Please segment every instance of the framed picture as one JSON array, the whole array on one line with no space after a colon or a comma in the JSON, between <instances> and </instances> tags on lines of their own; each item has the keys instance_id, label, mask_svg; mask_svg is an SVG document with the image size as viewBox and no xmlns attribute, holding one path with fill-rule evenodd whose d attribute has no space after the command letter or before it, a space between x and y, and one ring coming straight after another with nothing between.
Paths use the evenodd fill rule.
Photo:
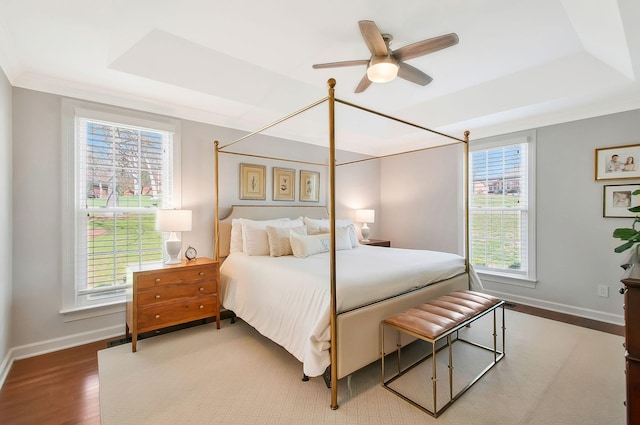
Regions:
<instances>
[{"instance_id":1,"label":"framed picture","mask_svg":"<svg viewBox=\"0 0 640 425\"><path fill-rule=\"evenodd\" d=\"M634 217L636 214L627 210L630 208L640 205L640 195L633 195L633 191L640 190L640 184L634 184L630 185L604 185L603 206L603 217Z\"/></svg>"},{"instance_id":2,"label":"framed picture","mask_svg":"<svg viewBox=\"0 0 640 425\"><path fill-rule=\"evenodd\" d=\"M302 201L315 202L319 202L320 177L320 173L312 171L300 170L300 191L299 200Z\"/></svg>"},{"instance_id":3,"label":"framed picture","mask_svg":"<svg viewBox=\"0 0 640 425\"><path fill-rule=\"evenodd\" d=\"M595 149L595 180L636 178L640 177L640 144L635 145L619 146L614 147Z\"/></svg>"},{"instance_id":4,"label":"framed picture","mask_svg":"<svg viewBox=\"0 0 640 425\"><path fill-rule=\"evenodd\" d=\"M273 167L273 200L293 201L295 198L295 170L292 169Z\"/></svg>"},{"instance_id":5,"label":"framed picture","mask_svg":"<svg viewBox=\"0 0 640 425\"><path fill-rule=\"evenodd\" d=\"M265 176L266 168L264 165L245 164L241 162L240 167L240 199L253 200L265 200L266 186Z\"/></svg>"}]
</instances>

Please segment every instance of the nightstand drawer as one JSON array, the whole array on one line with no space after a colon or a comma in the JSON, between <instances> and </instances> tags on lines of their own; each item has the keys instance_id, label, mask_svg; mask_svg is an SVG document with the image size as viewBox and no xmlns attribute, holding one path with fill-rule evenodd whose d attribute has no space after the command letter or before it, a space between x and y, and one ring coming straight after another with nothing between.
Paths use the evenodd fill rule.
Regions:
<instances>
[{"instance_id":1,"label":"nightstand drawer","mask_svg":"<svg viewBox=\"0 0 640 425\"><path fill-rule=\"evenodd\" d=\"M181 303L168 304L138 310L138 332L142 332L172 325L214 316L217 314L216 309L217 297L213 296L207 298L197 299Z\"/></svg>"},{"instance_id":2,"label":"nightstand drawer","mask_svg":"<svg viewBox=\"0 0 640 425\"><path fill-rule=\"evenodd\" d=\"M163 270L162 273L152 272L146 273L138 277L137 282L138 289L153 288L159 286L196 282L200 281L213 280L217 278L217 268L209 266L195 266L187 269Z\"/></svg>"},{"instance_id":3,"label":"nightstand drawer","mask_svg":"<svg viewBox=\"0 0 640 425\"><path fill-rule=\"evenodd\" d=\"M146 308L159 303L171 302L176 300L214 295L217 293L217 285L214 280L209 282L201 282L194 284L188 284L168 286L159 286L155 288L141 291L137 295L137 301L138 308Z\"/></svg>"}]
</instances>

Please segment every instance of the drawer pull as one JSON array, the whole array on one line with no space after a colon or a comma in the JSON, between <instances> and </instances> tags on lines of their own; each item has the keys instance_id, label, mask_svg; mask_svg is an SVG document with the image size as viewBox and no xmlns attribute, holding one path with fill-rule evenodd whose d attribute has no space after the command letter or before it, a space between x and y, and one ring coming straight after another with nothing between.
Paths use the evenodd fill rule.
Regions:
<instances>
[{"instance_id":1,"label":"drawer pull","mask_svg":"<svg viewBox=\"0 0 640 425\"><path fill-rule=\"evenodd\" d=\"M155 316L156 319L159 319L160 317L159 313L158 315L157 313Z\"/></svg>"},{"instance_id":2,"label":"drawer pull","mask_svg":"<svg viewBox=\"0 0 640 425\"><path fill-rule=\"evenodd\" d=\"M202 287L201 286L199 290L201 291L203 291L206 290Z\"/></svg>"},{"instance_id":3,"label":"drawer pull","mask_svg":"<svg viewBox=\"0 0 640 425\"><path fill-rule=\"evenodd\" d=\"M198 275L203 276L204 274L204 272L202 271L198 273L200 274Z\"/></svg>"},{"instance_id":4,"label":"drawer pull","mask_svg":"<svg viewBox=\"0 0 640 425\"><path fill-rule=\"evenodd\" d=\"M160 281L160 278L156 278L155 281L157 283L161 282Z\"/></svg>"},{"instance_id":5,"label":"drawer pull","mask_svg":"<svg viewBox=\"0 0 640 425\"><path fill-rule=\"evenodd\" d=\"M160 294L156 294L155 297L156 299L160 299L161 297L161 295Z\"/></svg>"},{"instance_id":6,"label":"drawer pull","mask_svg":"<svg viewBox=\"0 0 640 425\"><path fill-rule=\"evenodd\" d=\"M204 305L200 305L200 307L198 308L203 309L204 307Z\"/></svg>"}]
</instances>

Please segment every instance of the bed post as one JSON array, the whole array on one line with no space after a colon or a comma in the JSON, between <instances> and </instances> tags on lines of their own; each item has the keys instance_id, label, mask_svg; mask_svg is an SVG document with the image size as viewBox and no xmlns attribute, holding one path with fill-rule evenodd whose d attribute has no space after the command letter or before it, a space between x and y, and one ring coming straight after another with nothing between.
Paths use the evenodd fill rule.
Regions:
<instances>
[{"instance_id":1,"label":"bed post","mask_svg":"<svg viewBox=\"0 0 640 425\"><path fill-rule=\"evenodd\" d=\"M464 131L464 174L463 191L464 207L465 245L465 262L466 272L469 272L470 251L469 236L469 186L469 141L470 131Z\"/></svg>"},{"instance_id":2,"label":"bed post","mask_svg":"<svg viewBox=\"0 0 640 425\"><path fill-rule=\"evenodd\" d=\"M214 170L215 181L214 198L215 196L214 221L214 256L215 260L219 261L219 170L218 166L219 146L219 141L215 140L214 143L214 164L215 172Z\"/></svg>"},{"instance_id":3,"label":"bed post","mask_svg":"<svg viewBox=\"0 0 640 425\"><path fill-rule=\"evenodd\" d=\"M338 409L337 394L338 389L337 374L337 325L336 270L335 229L335 90L336 80L331 77L328 81L329 88L328 92L329 120L329 179L330 195L329 199L330 229L330 240L331 244L330 259L330 277L331 289L330 312L331 344L330 354L331 360L331 409Z\"/></svg>"}]
</instances>

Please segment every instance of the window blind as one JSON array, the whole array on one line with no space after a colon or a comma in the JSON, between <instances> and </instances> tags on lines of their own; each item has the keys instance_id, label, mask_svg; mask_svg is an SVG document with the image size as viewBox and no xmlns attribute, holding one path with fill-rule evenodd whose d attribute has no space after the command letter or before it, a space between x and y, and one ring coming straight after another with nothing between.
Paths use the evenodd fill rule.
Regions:
<instances>
[{"instance_id":1,"label":"window blind","mask_svg":"<svg viewBox=\"0 0 640 425\"><path fill-rule=\"evenodd\" d=\"M507 274L528 275L528 238L529 220L528 143L518 143L471 151L469 159L470 163L469 224L471 262L478 271L489 270Z\"/></svg>"},{"instance_id":2,"label":"window blind","mask_svg":"<svg viewBox=\"0 0 640 425\"><path fill-rule=\"evenodd\" d=\"M126 287L126 265L134 263L161 261L163 252L162 235L155 230L155 211L164 206L171 206L173 182L172 166L173 156L172 132L152 129L76 116L75 120L76 156L76 287L78 296L106 296Z\"/></svg>"}]
</instances>

